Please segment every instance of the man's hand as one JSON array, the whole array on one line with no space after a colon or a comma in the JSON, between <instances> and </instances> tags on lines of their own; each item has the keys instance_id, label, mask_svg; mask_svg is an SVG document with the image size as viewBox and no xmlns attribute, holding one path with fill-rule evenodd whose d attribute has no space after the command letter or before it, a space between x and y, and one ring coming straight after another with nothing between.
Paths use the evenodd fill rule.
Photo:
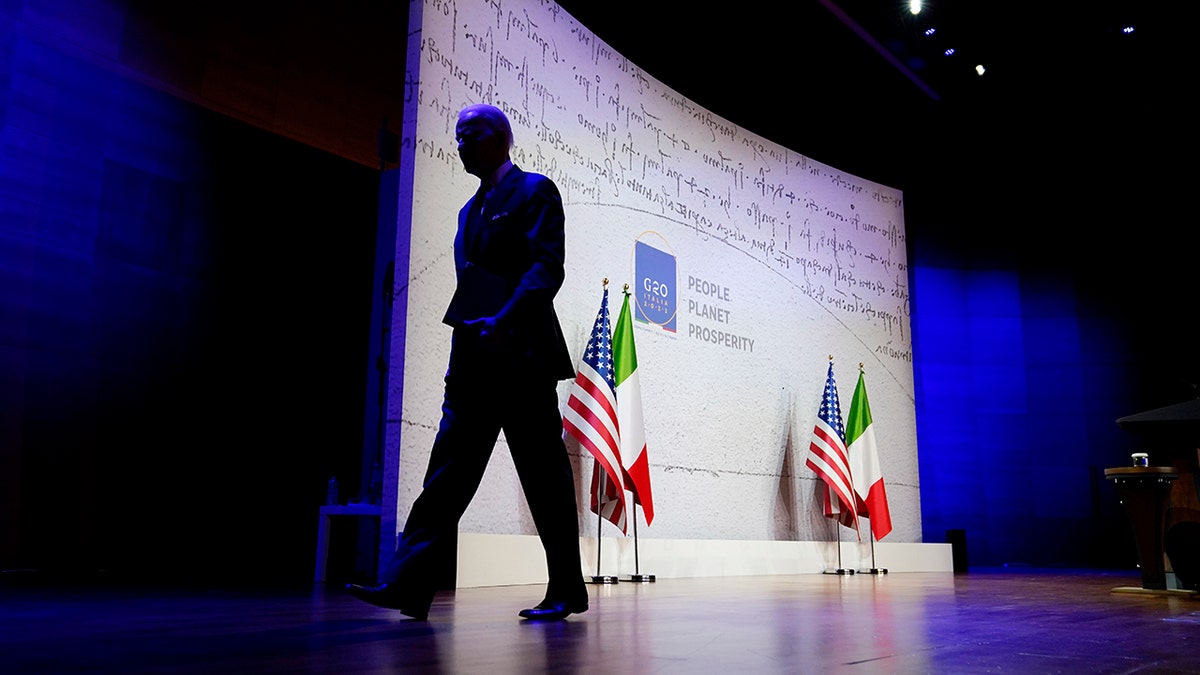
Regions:
<instances>
[{"instance_id":1,"label":"man's hand","mask_svg":"<svg viewBox=\"0 0 1200 675\"><path fill-rule=\"evenodd\" d=\"M481 318L464 321L462 325L477 332L481 344L486 347L498 348L506 342L508 337L508 331L503 328L496 317L481 317Z\"/></svg>"}]
</instances>

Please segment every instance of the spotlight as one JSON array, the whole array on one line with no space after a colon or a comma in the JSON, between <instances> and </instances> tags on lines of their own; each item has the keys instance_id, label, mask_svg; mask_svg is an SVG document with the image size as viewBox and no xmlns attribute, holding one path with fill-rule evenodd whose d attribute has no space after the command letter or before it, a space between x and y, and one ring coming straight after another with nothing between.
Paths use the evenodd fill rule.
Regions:
<instances>
[{"instance_id":1,"label":"spotlight","mask_svg":"<svg viewBox=\"0 0 1200 675\"><path fill-rule=\"evenodd\" d=\"M955 53L955 49L953 48L949 48L944 51L944 55L946 56L950 56L954 54Z\"/></svg>"},{"instance_id":2,"label":"spotlight","mask_svg":"<svg viewBox=\"0 0 1200 675\"><path fill-rule=\"evenodd\" d=\"M983 76L985 72L985 67L981 64L975 66L975 70L976 72L979 76Z\"/></svg>"},{"instance_id":3,"label":"spotlight","mask_svg":"<svg viewBox=\"0 0 1200 675\"><path fill-rule=\"evenodd\" d=\"M936 28L932 28L925 29L924 34L926 36L933 36L936 32Z\"/></svg>"},{"instance_id":4,"label":"spotlight","mask_svg":"<svg viewBox=\"0 0 1200 675\"><path fill-rule=\"evenodd\" d=\"M1132 26L1127 26L1122 29L1122 33L1127 34L1131 34L1134 32L1135 28Z\"/></svg>"},{"instance_id":5,"label":"spotlight","mask_svg":"<svg viewBox=\"0 0 1200 675\"><path fill-rule=\"evenodd\" d=\"M909 9L912 15L916 15L920 13L922 8L922 4L921 0L909 0Z\"/></svg>"}]
</instances>

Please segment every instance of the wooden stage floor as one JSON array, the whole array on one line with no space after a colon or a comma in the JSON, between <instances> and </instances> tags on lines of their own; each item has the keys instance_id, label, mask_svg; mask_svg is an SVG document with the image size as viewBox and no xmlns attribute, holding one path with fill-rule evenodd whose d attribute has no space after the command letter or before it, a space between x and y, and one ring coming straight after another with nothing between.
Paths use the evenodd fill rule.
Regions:
<instances>
[{"instance_id":1,"label":"wooden stage floor","mask_svg":"<svg viewBox=\"0 0 1200 675\"><path fill-rule=\"evenodd\" d=\"M591 610L554 623L524 623L515 612L540 600L542 586L476 587L440 594L427 621L415 621L345 596L338 587L186 589L0 581L0 673L199 673L225 675L248 673L490 673L1200 673L1200 599L1178 593L1159 595L1113 592L1114 587L1139 587L1137 572L1021 570L871 575L804 575L676 579L591 586Z\"/></svg>"}]
</instances>

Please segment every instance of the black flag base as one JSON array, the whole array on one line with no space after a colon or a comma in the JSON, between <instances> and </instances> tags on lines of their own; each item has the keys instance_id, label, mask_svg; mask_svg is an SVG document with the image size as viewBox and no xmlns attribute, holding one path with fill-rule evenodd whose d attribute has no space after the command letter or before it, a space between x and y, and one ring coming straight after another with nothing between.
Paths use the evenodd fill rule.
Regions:
<instances>
[{"instance_id":1,"label":"black flag base","mask_svg":"<svg viewBox=\"0 0 1200 675\"><path fill-rule=\"evenodd\" d=\"M858 573L863 574L871 574L878 575L887 574L888 570L885 568L867 568L869 569L859 570Z\"/></svg>"},{"instance_id":2,"label":"black flag base","mask_svg":"<svg viewBox=\"0 0 1200 675\"><path fill-rule=\"evenodd\" d=\"M655 582L656 580L655 575L651 574L633 574L629 576L629 581L634 582L641 582L645 583L650 582Z\"/></svg>"},{"instance_id":3,"label":"black flag base","mask_svg":"<svg viewBox=\"0 0 1200 675\"><path fill-rule=\"evenodd\" d=\"M854 575L856 570L845 568L839 568L832 570L825 570L822 574L841 575Z\"/></svg>"},{"instance_id":4,"label":"black flag base","mask_svg":"<svg viewBox=\"0 0 1200 675\"><path fill-rule=\"evenodd\" d=\"M591 576L588 583L597 584L616 584L620 582L616 576L608 575L598 575L594 576Z\"/></svg>"}]
</instances>

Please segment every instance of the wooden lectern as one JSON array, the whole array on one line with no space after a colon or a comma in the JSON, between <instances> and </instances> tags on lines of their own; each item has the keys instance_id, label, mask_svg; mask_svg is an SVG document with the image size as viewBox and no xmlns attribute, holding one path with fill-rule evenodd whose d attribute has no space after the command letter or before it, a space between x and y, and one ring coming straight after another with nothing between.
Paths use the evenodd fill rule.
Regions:
<instances>
[{"instance_id":1,"label":"wooden lectern","mask_svg":"<svg viewBox=\"0 0 1200 675\"><path fill-rule=\"evenodd\" d=\"M1170 467L1147 466L1143 467L1121 467L1105 469L1105 477L1114 481L1120 499L1130 518L1135 536L1141 572L1142 589L1150 590L1167 590L1166 559L1164 542L1165 522L1172 484L1180 475Z\"/></svg>"},{"instance_id":2,"label":"wooden lectern","mask_svg":"<svg viewBox=\"0 0 1200 675\"><path fill-rule=\"evenodd\" d=\"M1143 587L1161 589L1154 562L1165 563L1163 584L1167 569L1174 574L1182 588L1193 592L1200 590L1200 398L1182 403L1124 417L1117 420L1117 426L1141 438L1154 466L1106 469L1105 476L1114 481L1134 527L1142 569Z\"/></svg>"}]
</instances>

